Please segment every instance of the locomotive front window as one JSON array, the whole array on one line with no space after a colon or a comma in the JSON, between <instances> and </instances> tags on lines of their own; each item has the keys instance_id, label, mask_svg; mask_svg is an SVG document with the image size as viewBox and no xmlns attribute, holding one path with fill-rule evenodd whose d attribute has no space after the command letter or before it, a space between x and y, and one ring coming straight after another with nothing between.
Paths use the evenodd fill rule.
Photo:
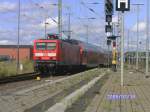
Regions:
<instances>
[{"instance_id":1,"label":"locomotive front window","mask_svg":"<svg viewBox=\"0 0 150 112\"><path fill-rule=\"evenodd\" d=\"M50 42L52 43L47 43L47 50L52 50L56 49L56 43L54 42Z\"/></svg>"},{"instance_id":2,"label":"locomotive front window","mask_svg":"<svg viewBox=\"0 0 150 112\"><path fill-rule=\"evenodd\" d=\"M46 48L46 43L36 43L36 49L39 50L45 50Z\"/></svg>"}]
</instances>

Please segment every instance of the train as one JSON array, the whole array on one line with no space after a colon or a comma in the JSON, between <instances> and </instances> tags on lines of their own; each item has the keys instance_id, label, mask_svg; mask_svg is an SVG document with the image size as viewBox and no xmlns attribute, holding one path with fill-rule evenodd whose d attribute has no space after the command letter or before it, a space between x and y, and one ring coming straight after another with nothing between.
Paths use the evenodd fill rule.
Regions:
<instances>
[{"instance_id":1,"label":"train","mask_svg":"<svg viewBox=\"0 0 150 112\"><path fill-rule=\"evenodd\" d=\"M88 68L92 68L107 65L108 63L108 58L107 51L106 51L99 47L94 45L77 40L73 39L61 39L59 35L57 34L48 34L47 39L40 39L34 40L33 55L34 64L34 68L36 72L45 73L53 73L66 71L73 70L83 69Z\"/></svg>"}]
</instances>

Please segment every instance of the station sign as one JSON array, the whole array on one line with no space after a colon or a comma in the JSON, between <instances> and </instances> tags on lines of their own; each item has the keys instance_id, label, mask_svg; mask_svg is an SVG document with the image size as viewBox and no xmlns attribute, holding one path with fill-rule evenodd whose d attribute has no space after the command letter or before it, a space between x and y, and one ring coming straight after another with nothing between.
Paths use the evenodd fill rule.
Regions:
<instances>
[{"instance_id":1,"label":"station sign","mask_svg":"<svg viewBox=\"0 0 150 112\"><path fill-rule=\"evenodd\" d=\"M116 10L119 11L129 11L130 9L130 0L116 0Z\"/></svg>"}]
</instances>

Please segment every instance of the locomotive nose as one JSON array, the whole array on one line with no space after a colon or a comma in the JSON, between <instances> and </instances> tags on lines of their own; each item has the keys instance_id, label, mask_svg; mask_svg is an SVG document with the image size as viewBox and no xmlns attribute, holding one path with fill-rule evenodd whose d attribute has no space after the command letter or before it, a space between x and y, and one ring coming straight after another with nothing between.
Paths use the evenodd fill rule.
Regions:
<instances>
[{"instance_id":1,"label":"locomotive nose","mask_svg":"<svg viewBox=\"0 0 150 112\"><path fill-rule=\"evenodd\" d=\"M34 53L34 60L41 60L45 61L43 60L47 61L45 60L51 61L52 60L56 60L57 54L57 44L56 43L58 42L54 41L49 41L51 40L45 41L46 40L42 41L39 41L35 43L34 50L35 48Z\"/></svg>"}]
</instances>

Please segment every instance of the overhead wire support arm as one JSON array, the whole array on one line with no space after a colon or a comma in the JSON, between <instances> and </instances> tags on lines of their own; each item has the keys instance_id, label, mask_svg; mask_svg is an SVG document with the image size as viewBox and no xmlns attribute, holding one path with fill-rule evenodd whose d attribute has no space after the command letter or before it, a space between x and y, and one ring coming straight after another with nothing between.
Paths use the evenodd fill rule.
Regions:
<instances>
[{"instance_id":1,"label":"overhead wire support arm","mask_svg":"<svg viewBox=\"0 0 150 112\"><path fill-rule=\"evenodd\" d=\"M85 4L82 0L81 4L85 7L91 12L97 15L98 16L100 16L95 10L87 6L86 3ZM95 5L96 5L96 4L95 3Z\"/></svg>"}]
</instances>

